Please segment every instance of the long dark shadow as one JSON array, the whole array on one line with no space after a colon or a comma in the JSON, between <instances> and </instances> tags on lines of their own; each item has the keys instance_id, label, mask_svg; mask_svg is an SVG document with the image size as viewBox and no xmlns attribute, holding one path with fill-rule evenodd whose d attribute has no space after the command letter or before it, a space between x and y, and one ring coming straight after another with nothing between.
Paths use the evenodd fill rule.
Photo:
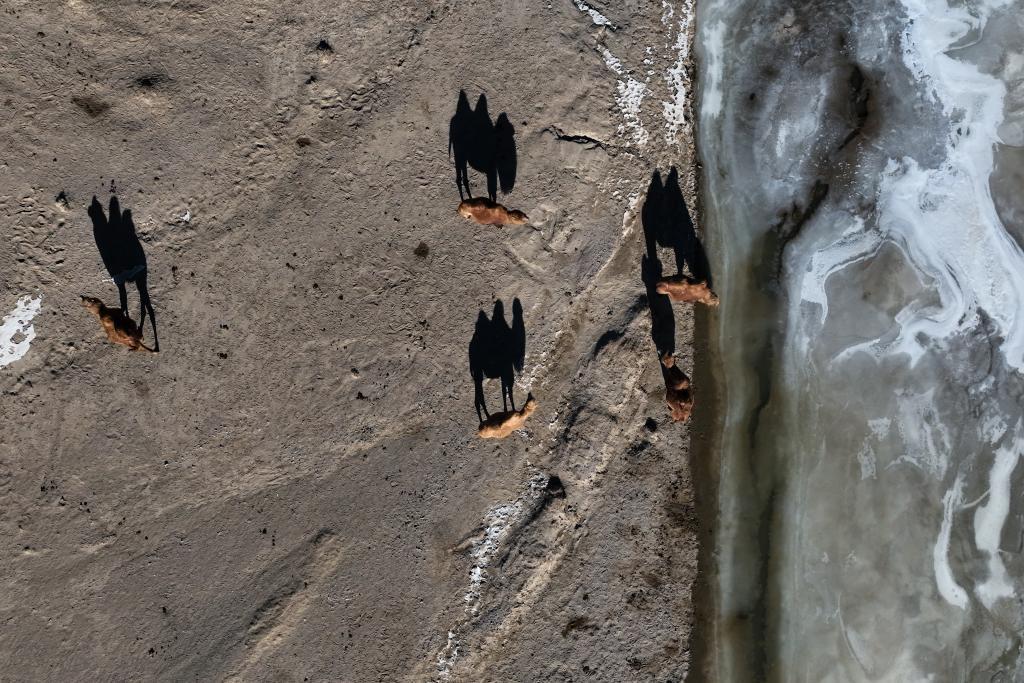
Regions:
<instances>
[{"instance_id":1,"label":"long dark shadow","mask_svg":"<svg viewBox=\"0 0 1024 683\"><path fill-rule=\"evenodd\" d=\"M450 121L449 136L449 155L453 158L456 174L456 183L462 199L473 198L469 175L471 168L485 175L489 200L496 201L499 185L502 193L507 194L513 191L517 170L517 154L515 140L515 129L506 113L501 113L493 123L490 117L486 95L480 94L475 107L471 105L464 89L459 95L455 114Z\"/></svg>"},{"instance_id":2,"label":"long dark shadow","mask_svg":"<svg viewBox=\"0 0 1024 683\"><path fill-rule=\"evenodd\" d=\"M116 194L110 200L106 215L98 199L94 196L88 210L92 223L95 242L105 267L118 289L121 311L128 316L127 283L134 283L140 299L139 331L142 331L148 314L154 338L153 349L159 350L155 312L148 292L147 279L147 265L145 253L137 234L130 210L122 210Z\"/></svg>"},{"instance_id":3,"label":"long dark shadow","mask_svg":"<svg viewBox=\"0 0 1024 683\"><path fill-rule=\"evenodd\" d=\"M707 283L709 287L713 287L708 259L702 243L698 237L679 182L679 175L676 167L671 167L662 184L660 180L660 173L654 172L659 181L657 191L652 194L656 182L652 180L644 210L649 211L651 226L650 231L654 238L657 246L672 249L676 260L676 275L682 275L686 269L693 280Z\"/></svg>"},{"instance_id":4,"label":"long dark shadow","mask_svg":"<svg viewBox=\"0 0 1024 683\"><path fill-rule=\"evenodd\" d=\"M517 297L512 304L513 313L511 327L506 320L504 306L501 300L496 301L490 319L483 310L478 312L474 333L469 344L470 373L474 382L474 405L481 423L489 416L483 386L485 379L500 379L504 411L516 410L514 399L514 384L516 375L522 373L525 359L526 343L525 323L521 303Z\"/></svg>"},{"instance_id":5,"label":"long dark shadow","mask_svg":"<svg viewBox=\"0 0 1024 683\"><path fill-rule=\"evenodd\" d=\"M666 354L672 354L675 350L675 322L673 309L669 297L656 291L657 282L663 278L663 266L658 255L658 245L664 241L658 238L665 232L665 222L663 209L665 188L659 171L654 171L641 212L641 220L644 233L646 249L641 262L641 278L645 286L651 317L651 333L659 358Z\"/></svg>"}]
</instances>

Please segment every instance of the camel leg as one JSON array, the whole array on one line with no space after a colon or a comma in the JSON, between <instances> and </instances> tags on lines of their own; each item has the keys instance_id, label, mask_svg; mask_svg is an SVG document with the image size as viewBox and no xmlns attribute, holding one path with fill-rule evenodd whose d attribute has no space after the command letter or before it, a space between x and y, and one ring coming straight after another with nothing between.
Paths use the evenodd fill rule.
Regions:
<instances>
[{"instance_id":1,"label":"camel leg","mask_svg":"<svg viewBox=\"0 0 1024 683\"><path fill-rule=\"evenodd\" d=\"M483 389L483 375L474 375L475 395L475 408L477 412L479 421L482 423L486 417L490 417L487 409Z\"/></svg>"},{"instance_id":2,"label":"camel leg","mask_svg":"<svg viewBox=\"0 0 1024 683\"><path fill-rule=\"evenodd\" d=\"M504 410L509 410L509 406L511 406L511 410L515 412L515 407L513 393L513 389L514 377L501 377L503 405Z\"/></svg>"},{"instance_id":3,"label":"camel leg","mask_svg":"<svg viewBox=\"0 0 1024 683\"><path fill-rule=\"evenodd\" d=\"M487 175L487 187L488 195L492 202L497 200L497 171L495 167L489 171Z\"/></svg>"},{"instance_id":4,"label":"camel leg","mask_svg":"<svg viewBox=\"0 0 1024 683\"><path fill-rule=\"evenodd\" d=\"M120 305L121 311L127 315L128 314L127 305L127 295L126 284L122 282L117 283L119 295Z\"/></svg>"},{"instance_id":5,"label":"camel leg","mask_svg":"<svg viewBox=\"0 0 1024 683\"><path fill-rule=\"evenodd\" d=\"M148 312L153 332L154 342L153 351L159 352L159 345L155 317L155 313L148 292L145 273L142 273L136 281L136 285L140 299L140 313L139 330L141 335L142 333L147 312Z\"/></svg>"},{"instance_id":6,"label":"camel leg","mask_svg":"<svg viewBox=\"0 0 1024 683\"><path fill-rule=\"evenodd\" d=\"M457 183L460 194L460 199L464 200L467 197L472 199L468 175L468 164L463 160L456 160L456 169ZM465 195L463 194L463 190L465 190Z\"/></svg>"}]
</instances>

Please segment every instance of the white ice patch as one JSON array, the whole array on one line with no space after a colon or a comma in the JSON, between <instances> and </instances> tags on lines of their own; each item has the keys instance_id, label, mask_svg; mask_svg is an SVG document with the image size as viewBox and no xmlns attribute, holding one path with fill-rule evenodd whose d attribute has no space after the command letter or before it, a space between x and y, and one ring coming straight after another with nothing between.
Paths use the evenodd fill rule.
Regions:
<instances>
[{"instance_id":1,"label":"white ice patch","mask_svg":"<svg viewBox=\"0 0 1024 683\"><path fill-rule=\"evenodd\" d=\"M642 103L647 91L646 85L625 74L626 70L621 61L616 57L604 46L599 46L599 50L607 67L618 76L623 77L617 81L616 102L623 117L623 124L619 126L620 134L629 133L635 143L641 146L645 145L649 138L648 132L644 129L640 116Z\"/></svg>"},{"instance_id":2,"label":"white ice patch","mask_svg":"<svg viewBox=\"0 0 1024 683\"><path fill-rule=\"evenodd\" d=\"M466 611L474 614L478 613L481 592L487 580L487 570L495 554L512 526L518 519L523 510L523 500L519 500L492 507L484 517L485 528L483 536L473 543L470 554L474 564L470 571L470 586L463 598L466 603Z\"/></svg>"},{"instance_id":3,"label":"white ice patch","mask_svg":"<svg viewBox=\"0 0 1024 683\"><path fill-rule=\"evenodd\" d=\"M510 532L534 507L538 498L544 494L550 477L533 469L533 473L525 483L523 493L516 500L491 507L484 516L484 533L471 544L469 554L474 563L469 572L470 585L463 597L467 616L462 623L466 623L478 614L482 591L488 579L488 568ZM436 657L437 680L447 681L451 678L453 668L461 653L461 643L456 628L447 632L447 644Z\"/></svg>"},{"instance_id":4,"label":"white ice patch","mask_svg":"<svg viewBox=\"0 0 1024 683\"><path fill-rule=\"evenodd\" d=\"M722 87L724 63L724 48L726 25L725 21L720 21L704 30L704 42L706 46L705 57L706 62L707 82L702 94L701 109L702 116L716 118L722 114L724 94Z\"/></svg>"},{"instance_id":5,"label":"white ice patch","mask_svg":"<svg viewBox=\"0 0 1024 683\"><path fill-rule=\"evenodd\" d=\"M950 489L943 498L943 519L938 537L933 547L933 566L938 590L941 596L950 604L966 610L968 599L965 590L956 582L948 561L949 546L954 513L962 501L962 480L958 477Z\"/></svg>"},{"instance_id":6,"label":"white ice patch","mask_svg":"<svg viewBox=\"0 0 1024 683\"><path fill-rule=\"evenodd\" d=\"M1018 371L1024 368L1024 254L1000 222L988 184L994 167L994 149L999 139L1007 91L1003 82L972 64L952 58L949 48L968 35L981 35L992 10L1008 3L1004 0L967 5L939 0L902 0L909 18L902 39L904 64L928 87L928 96L939 105L950 121L944 163L922 165L910 157L891 161L886 171L879 194L880 228L906 246L913 262L927 269L937 288L943 306L922 311L902 322L901 345L911 356L930 339L952 338L969 332L977 323L977 309L985 310L999 330L1007 363ZM998 449L989 476L989 500L974 513L975 546L988 558L988 577L975 587L976 596L989 609L998 599L1014 596L1013 585L1001 558L1000 539L1009 510L1011 476L1019 460L1021 445L1012 441ZM944 514L936 550L936 573L942 595L949 603L964 607L967 599L962 589L942 582L952 580L946 566L940 575L938 544L949 544L951 500L960 496L951 491L944 500ZM997 420L983 420L978 427L990 439L1005 429ZM947 457L951 443L933 444L937 457ZM908 428L915 429L927 423L907 422Z\"/></svg>"},{"instance_id":7,"label":"white ice patch","mask_svg":"<svg viewBox=\"0 0 1024 683\"><path fill-rule=\"evenodd\" d=\"M991 413L982 416L979 426L981 434L985 436L990 444L996 444L1006 433L1009 428L1009 426L1003 416L995 413Z\"/></svg>"},{"instance_id":8,"label":"white ice patch","mask_svg":"<svg viewBox=\"0 0 1024 683\"><path fill-rule=\"evenodd\" d=\"M896 426L906 450L893 464L911 464L940 478L945 471L952 446L950 431L937 410L936 393L938 388L932 387L922 393L902 395L897 403Z\"/></svg>"},{"instance_id":9,"label":"white ice patch","mask_svg":"<svg viewBox=\"0 0 1024 683\"><path fill-rule=\"evenodd\" d=\"M459 648L460 644L455 631L448 631L447 635L448 639L445 648L437 655L436 668L439 680L446 681L450 679L454 665L458 659L460 654Z\"/></svg>"},{"instance_id":10,"label":"white ice patch","mask_svg":"<svg viewBox=\"0 0 1024 683\"><path fill-rule=\"evenodd\" d=\"M803 301L817 304L822 308L818 322L823 325L829 312L826 290L826 283L829 277L849 264L862 258L876 248L878 241L876 236L864 231L864 220L859 217L854 217L850 226L844 231L839 239L829 247L814 251L800 284L800 296Z\"/></svg>"},{"instance_id":11,"label":"white ice patch","mask_svg":"<svg viewBox=\"0 0 1024 683\"><path fill-rule=\"evenodd\" d=\"M640 116L642 103L647 91L646 85L628 76L625 81L620 80L617 84L617 95L616 100L624 120L623 129L629 133L635 143L641 147L645 146L649 139L649 135L642 123Z\"/></svg>"},{"instance_id":12,"label":"white ice patch","mask_svg":"<svg viewBox=\"0 0 1024 683\"><path fill-rule=\"evenodd\" d=\"M599 50L604 60L607 67L617 75L622 75L625 70L620 60L616 57L604 46L600 46Z\"/></svg>"},{"instance_id":13,"label":"white ice patch","mask_svg":"<svg viewBox=\"0 0 1024 683\"><path fill-rule=\"evenodd\" d=\"M663 104L663 115L667 123L666 141L672 145L677 142L676 137L679 130L687 125L686 120L689 109L688 97L689 81L685 66L691 50L689 35L689 28L692 21L694 10L693 0L683 0L680 10L681 15L678 24L678 31L673 49L676 55L676 59L672 67L667 71L665 79L672 93L672 100ZM662 21L667 24L673 14L673 7L668 3L663 1L663 9L667 10L667 14L663 14Z\"/></svg>"},{"instance_id":14,"label":"white ice patch","mask_svg":"<svg viewBox=\"0 0 1024 683\"><path fill-rule=\"evenodd\" d=\"M899 336L888 350L904 353L913 360L919 358L930 340L948 338L966 330L965 319L974 324L976 308L985 310L1004 334L1005 341L1002 347L1010 364L1017 368L1024 368L1024 316L1019 306L1024 300L1024 256L1001 225L989 192L988 180L993 164L990 140L984 151L987 167L980 166L951 150L948 161L935 168L924 168L911 158L890 163L883 176L880 191L880 227L907 250L911 263L918 265L935 284L941 301L941 308L905 309L908 314ZM980 133L973 133L960 147L975 146L970 140Z\"/></svg>"},{"instance_id":15,"label":"white ice patch","mask_svg":"<svg viewBox=\"0 0 1024 683\"><path fill-rule=\"evenodd\" d=\"M871 432L871 437L866 438L856 456L861 470L861 481L868 479L875 479L877 475L877 455L874 447L869 442L872 438L877 442L882 442L889 434L892 422L891 418L868 419L868 426Z\"/></svg>"},{"instance_id":16,"label":"white ice patch","mask_svg":"<svg viewBox=\"0 0 1024 683\"><path fill-rule=\"evenodd\" d=\"M527 502L536 500L543 492L548 480L547 476L537 472L527 481L525 493L514 501L498 505L489 509L484 518L484 534L473 543L469 552L474 564L470 571L470 586L463 598L466 603L466 611L475 615L479 609L481 593L488 577L487 570L510 530L521 521L528 508Z\"/></svg>"},{"instance_id":17,"label":"white ice patch","mask_svg":"<svg viewBox=\"0 0 1024 683\"><path fill-rule=\"evenodd\" d=\"M544 489L548 482L548 476L536 471L526 481L525 492L516 500L490 508L483 517L483 535L473 543L468 554L473 560L473 565L469 572L469 589L463 597L467 612L476 614L480 607L480 595L487 580L487 569L512 528L521 521L528 508L527 501L535 501L544 494Z\"/></svg>"},{"instance_id":18,"label":"white ice patch","mask_svg":"<svg viewBox=\"0 0 1024 683\"><path fill-rule=\"evenodd\" d=\"M610 20L598 11L589 6L589 5L581 0L574 0L576 7L582 12L588 14L595 25L602 26L606 26L614 30L614 26Z\"/></svg>"},{"instance_id":19,"label":"white ice patch","mask_svg":"<svg viewBox=\"0 0 1024 683\"><path fill-rule=\"evenodd\" d=\"M994 149L1003 115L1006 87L999 79L981 72L975 65L950 57L948 48L966 35L981 31L988 17L965 6L949 6L945 0L904 0L909 20L903 39L905 65L930 86L930 93L950 119L945 163L926 168L910 158L892 161L883 179L879 205L882 231L898 236L910 249L913 262L924 265L937 284L943 307L940 316L933 310L915 317L902 331L907 347L924 332L924 338L948 337L960 330L960 320L974 308L983 308L1002 330L1007 361L1020 370L1024 363L1024 255L999 221L988 184L994 165ZM981 9L990 10L1000 2Z\"/></svg>"},{"instance_id":20,"label":"white ice patch","mask_svg":"<svg viewBox=\"0 0 1024 683\"><path fill-rule=\"evenodd\" d=\"M5 316L0 327L0 367L8 365L22 358L28 352L31 342L35 339L36 334L32 320L40 311L42 297L23 296L18 301L14 310Z\"/></svg>"},{"instance_id":21,"label":"white ice patch","mask_svg":"<svg viewBox=\"0 0 1024 683\"><path fill-rule=\"evenodd\" d=\"M888 436L890 431L892 422L891 418L886 417L882 418L872 419L868 421L869 428L876 439L881 440Z\"/></svg>"},{"instance_id":22,"label":"white ice patch","mask_svg":"<svg viewBox=\"0 0 1024 683\"><path fill-rule=\"evenodd\" d=\"M1000 554L1000 541L1004 525L1009 514L1010 502L1010 486L1011 476L1019 460L1020 453L1018 444L1002 447L997 451L994 464L989 475L989 492L988 501L976 510L974 518L974 537L978 549L988 555L988 566L989 574L985 581L976 587L976 594L986 608L991 609L998 599L1013 597L1014 593L1013 588Z\"/></svg>"},{"instance_id":23,"label":"white ice patch","mask_svg":"<svg viewBox=\"0 0 1024 683\"><path fill-rule=\"evenodd\" d=\"M633 192L628 196L627 208L623 214L622 227L622 238L626 237L636 217L639 208L641 196L640 192Z\"/></svg>"},{"instance_id":24,"label":"white ice patch","mask_svg":"<svg viewBox=\"0 0 1024 683\"><path fill-rule=\"evenodd\" d=\"M528 353L524 361L524 367L530 367L530 372L522 374L516 376L515 385L528 393L537 382L536 377L544 374L546 370L548 354L548 351L544 351L535 356Z\"/></svg>"},{"instance_id":25,"label":"white ice patch","mask_svg":"<svg viewBox=\"0 0 1024 683\"><path fill-rule=\"evenodd\" d=\"M616 84L616 103L623 117L623 123L617 128L620 135L628 135L634 143L641 147L645 146L649 139L649 135L643 125L641 117L642 104L647 92L647 84L637 80L630 75L631 70L626 68L621 61L603 45L599 44L597 48L608 68L619 78ZM595 24L608 26L614 28L606 18L581 0L576 0L575 4L580 11L590 15Z\"/></svg>"},{"instance_id":26,"label":"white ice patch","mask_svg":"<svg viewBox=\"0 0 1024 683\"><path fill-rule=\"evenodd\" d=\"M872 479L876 478L876 470L877 468L875 452L869 444L864 443L857 455L857 459L860 466L861 474L861 480Z\"/></svg>"}]
</instances>

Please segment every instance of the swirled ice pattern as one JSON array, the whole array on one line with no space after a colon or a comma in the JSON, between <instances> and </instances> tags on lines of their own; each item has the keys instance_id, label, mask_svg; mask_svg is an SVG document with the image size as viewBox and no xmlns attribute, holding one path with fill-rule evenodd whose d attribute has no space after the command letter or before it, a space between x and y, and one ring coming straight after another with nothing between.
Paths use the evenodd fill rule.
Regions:
<instances>
[{"instance_id":1,"label":"swirled ice pattern","mask_svg":"<svg viewBox=\"0 0 1024 683\"><path fill-rule=\"evenodd\" d=\"M1024 446L1024 3L1019 0L924 0L785 3L709 0L698 4L699 113L709 240L722 302L716 334L727 394L721 432L717 620L713 658L720 680L843 681L1024 681L1024 469L1019 463Z\"/></svg>"}]
</instances>

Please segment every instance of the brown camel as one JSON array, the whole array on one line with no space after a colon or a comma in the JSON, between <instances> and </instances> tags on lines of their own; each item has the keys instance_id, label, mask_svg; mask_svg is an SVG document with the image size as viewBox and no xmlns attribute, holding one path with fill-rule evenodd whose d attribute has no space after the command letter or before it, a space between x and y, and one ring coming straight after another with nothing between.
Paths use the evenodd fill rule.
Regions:
<instances>
[{"instance_id":1,"label":"brown camel","mask_svg":"<svg viewBox=\"0 0 1024 683\"><path fill-rule=\"evenodd\" d=\"M708 287L705 281L696 281L683 275L679 275L659 280L656 286L656 292L667 295L672 301L688 303L700 303L716 308L719 304L718 296Z\"/></svg>"},{"instance_id":2,"label":"brown camel","mask_svg":"<svg viewBox=\"0 0 1024 683\"><path fill-rule=\"evenodd\" d=\"M134 321L124 313L121 309L108 307L99 299L82 295L82 306L98 317L109 340L114 343L123 345L132 350L154 352L155 350L143 344L141 331Z\"/></svg>"},{"instance_id":3,"label":"brown camel","mask_svg":"<svg viewBox=\"0 0 1024 683\"><path fill-rule=\"evenodd\" d=\"M508 436L514 431L523 427L527 419L536 409L536 400L529 394L526 402L520 410L495 413L491 415L480 424L477 434L482 438L504 438Z\"/></svg>"},{"instance_id":4,"label":"brown camel","mask_svg":"<svg viewBox=\"0 0 1024 683\"><path fill-rule=\"evenodd\" d=\"M690 380L681 369L676 366L674 357L670 353L665 353L661 360L666 388L666 402L668 403L673 421L688 421L693 408L693 397L690 388Z\"/></svg>"},{"instance_id":5,"label":"brown camel","mask_svg":"<svg viewBox=\"0 0 1024 683\"><path fill-rule=\"evenodd\" d=\"M510 210L500 204L485 198L472 198L459 203L458 213L465 218L472 220L479 224L488 225L518 225L525 224L529 218L523 212L516 210Z\"/></svg>"}]
</instances>

